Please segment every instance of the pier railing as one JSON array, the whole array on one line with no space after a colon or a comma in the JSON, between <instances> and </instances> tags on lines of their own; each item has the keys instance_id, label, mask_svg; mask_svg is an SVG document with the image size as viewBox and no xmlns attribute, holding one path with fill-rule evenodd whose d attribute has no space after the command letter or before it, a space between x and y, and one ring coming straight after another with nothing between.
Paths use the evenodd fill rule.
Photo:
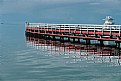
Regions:
<instances>
[{"instance_id":1,"label":"pier railing","mask_svg":"<svg viewBox=\"0 0 121 81\"><path fill-rule=\"evenodd\" d=\"M44 28L48 28L61 29L59 28L64 29L77 29L90 30L94 29L97 30L120 30L121 29L121 25L102 25L88 24L52 24L38 23L30 23L26 24L26 27L30 27L33 28L31 27L35 28L33 27Z\"/></svg>"},{"instance_id":2,"label":"pier railing","mask_svg":"<svg viewBox=\"0 0 121 81\"><path fill-rule=\"evenodd\" d=\"M67 29L70 33L72 29L74 31L72 32L81 31L79 32L84 31L86 31L88 34L90 30L91 31L95 34L97 30L98 31L102 32L102 36L103 35L105 31L106 32L110 33L110 35L113 33L117 33L119 37L121 33L121 25L102 25L88 24L52 24L38 23L29 23L25 25L27 26L25 27L30 28L37 28L38 30L45 29L46 32L47 30L48 29L53 31L54 29L54 31L59 30L64 30L64 33Z\"/></svg>"},{"instance_id":3,"label":"pier railing","mask_svg":"<svg viewBox=\"0 0 121 81\"><path fill-rule=\"evenodd\" d=\"M86 40L88 44L89 43L90 45L90 40L97 40L101 42L99 43L103 45L103 41L115 41L118 48L119 46L120 48L121 36L121 25L103 25L87 24L54 24L38 23L26 23L26 32L31 35L38 36L42 36L53 37L53 40L55 40L55 37L60 37L60 40L63 40L64 38L68 38L68 41L70 41L70 39L74 39L73 41L75 42L75 39L82 39Z\"/></svg>"}]
</instances>

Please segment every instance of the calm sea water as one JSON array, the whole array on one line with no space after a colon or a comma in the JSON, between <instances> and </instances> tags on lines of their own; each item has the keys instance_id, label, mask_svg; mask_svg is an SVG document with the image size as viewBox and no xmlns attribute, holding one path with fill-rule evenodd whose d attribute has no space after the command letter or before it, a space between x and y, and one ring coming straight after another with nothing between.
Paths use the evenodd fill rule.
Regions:
<instances>
[{"instance_id":1,"label":"calm sea water","mask_svg":"<svg viewBox=\"0 0 121 81\"><path fill-rule=\"evenodd\" d=\"M24 25L18 25L12 24L10 25L0 25L0 81L121 81L121 58L120 60L118 56L103 56L89 52L86 50L69 49L69 48L57 45L54 45L54 43L50 42L50 44L47 44L47 41L40 39L35 39L30 37L26 38L25 35L24 31L25 31Z\"/></svg>"}]
</instances>

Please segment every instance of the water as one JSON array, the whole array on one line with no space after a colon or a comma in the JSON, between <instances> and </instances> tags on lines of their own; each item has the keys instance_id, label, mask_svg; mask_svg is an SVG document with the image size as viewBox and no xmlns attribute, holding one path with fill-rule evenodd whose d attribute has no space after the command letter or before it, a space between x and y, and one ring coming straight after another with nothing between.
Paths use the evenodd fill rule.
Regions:
<instances>
[{"instance_id":1,"label":"water","mask_svg":"<svg viewBox=\"0 0 121 81\"><path fill-rule=\"evenodd\" d=\"M57 45L55 46L53 41L50 41L51 43L53 42L53 44L48 44L47 41L40 39L35 40L37 41L30 40L30 37L26 38L24 34L24 29L25 31L24 25L1 25L0 28L0 81L121 81L121 59L118 58L120 57L116 55L114 56L107 56L95 54L92 52L86 52L90 50L88 50L82 49L84 50L70 49L66 47ZM96 50L100 51L100 46L98 50L98 47ZM113 51L117 50L112 48L114 50ZM56 43L59 44L61 43Z\"/></svg>"}]
</instances>

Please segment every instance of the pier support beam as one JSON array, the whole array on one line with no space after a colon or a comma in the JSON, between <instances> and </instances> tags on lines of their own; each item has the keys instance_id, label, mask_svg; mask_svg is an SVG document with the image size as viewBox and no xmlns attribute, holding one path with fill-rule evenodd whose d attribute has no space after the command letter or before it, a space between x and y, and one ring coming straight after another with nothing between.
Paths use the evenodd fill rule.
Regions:
<instances>
[{"instance_id":1,"label":"pier support beam","mask_svg":"<svg viewBox=\"0 0 121 81\"><path fill-rule=\"evenodd\" d=\"M70 42L70 37L68 37L68 42Z\"/></svg>"},{"instance_id":2,"label":"pier support beam","mask_svg":"<svg viewBox=\"0 0 121 81\"><path fill-rule=\"evenodd\" d=\"M49 40L53 39L51 38L50 35L46 35L46 39Z\"/></svg>"},{"instance_id":3,"label":"pier support beam","mask_svg":"<svg viewBox=\"0 0 121 81\"><path fill-rule=\"evenodd\" d=\"M86 42L86 44L91 44L90 39L87 39Z\"/></svg>"},{"instance_id":4,"label":"pier support beam","mask_svg":"<svg viewBox=\"0 0 121 81\"><path fill-rule=\"evenodd\" d=\"M80 43L80 38L78 38L78 43Z\"/></svg>"},{"instance_id":5,"label":"pier support beam","mask_svg":"<svg viewBox=\"0 0 121 81\"><path fill-rule=\"evenodd\" d=\"M120 42L116 42L116 47L119 48L120 48Z\"/></svg>"},{"instance_id":6,"label":"pier support beam","mask_svg":"<svg viewBox=\"0 0 121 81\"><path fill-rule=\"evenodd\" d=\"M60 37L60 41L64 42L64 37Z\"/></svg>"},{"instance_id":7,"label":"pier support beam","mask_svg":"<svg viewBox=\"0 0 121 81\"><path fill-rule=\"evenodd\" d=\"M103 46L104 46L104 43L101 39L100 41L100 45Z\"/></svg>"},{"instance_id":8,"label":"pier support beam","mask_svg":"<svg viewBox=\"0 0 121 81\"><path fill-rule=\"evenodd\" d=\"M73 43L75 43L75 38L73 38Z\"/></svg>"},{"instance_id":9,"label":"pier support beam","mask_svg":"<svg viewBox=\"0 0 121 81\"><path fill-rule=\"evenodd\" d=\"M48 37L49 41L51 38L49 34Z\"/></svg>"},{"instance_id":10,"label":"pier support beam","mask_svg":"<svg viewBox=\"0 0 121 81\"><path fill-rule=\"evenodd\" d=\"M55 36L52 36L52 40L55 40L56 39Z\"/></svg>"}]
</instances>

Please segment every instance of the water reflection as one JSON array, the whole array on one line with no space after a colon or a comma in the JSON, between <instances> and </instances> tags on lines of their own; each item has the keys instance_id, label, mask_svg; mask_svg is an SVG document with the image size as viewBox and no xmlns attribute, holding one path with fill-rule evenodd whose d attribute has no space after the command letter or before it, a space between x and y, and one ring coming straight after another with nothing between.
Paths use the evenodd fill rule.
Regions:
<instances>
[{"instance_id":1,"label":"water reflection","mask_svg":"<svg viewBox=\"0 0 121 81\"><path fill-rule=\"evenodd\" d=\"M76 44L68 42L61 42L57 41L47 40L44 39L31 37L27 36L26 39L27 46L31 47L35 47L34 48L39 50L39 49L44 52L49 52L44 55L49 56L64 56L62 57L69 59L65 62L68 63L76 63L81 61L82 62L84 61L88 63L110 63L116 66L116 65L120 65L121 63L121 55L120 57L121 52L120 49L112 47L103 47L96 45L88 45ZM70 58L71 60L71 61L69 60Z\"/></svg>"}]
</instances>

